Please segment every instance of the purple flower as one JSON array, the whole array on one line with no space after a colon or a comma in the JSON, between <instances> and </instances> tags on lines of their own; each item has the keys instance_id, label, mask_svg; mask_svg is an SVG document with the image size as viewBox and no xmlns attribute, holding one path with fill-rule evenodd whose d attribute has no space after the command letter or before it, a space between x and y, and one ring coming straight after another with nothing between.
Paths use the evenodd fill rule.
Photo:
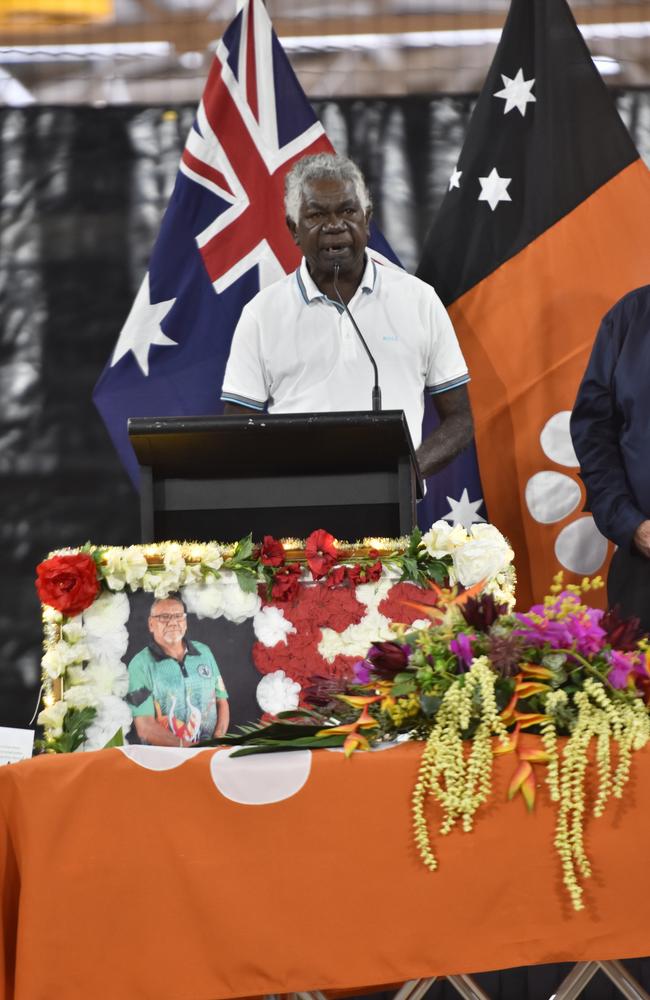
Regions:
<instances>
[{"instance_id":1,"label":"purple flower","mask_svg":"<svg viewBox=\"0 0 650 1000\"><path fill-rule=\"evenodd\" d=\"M611 668L608 674L608 679L611 685L618 689L622 689L627 686L630 674L635 670L636 664L626 653L615 650L611 650L607 655Z\"/></svg>"},{"instance_id":2,"label":"purple flower","mask_svg":"<svg viewBox=\"0 0 650 1000\"><path fill-rule=\"evenodd\" d=\"M411 650L409 644L402 644L392 641L379 641L374 643L368 652L366 658L369 663L374 674L384 679L391 680L399 673L406 669Z\"/></svg>"},{"instance_id":3,"label":"purple flower","mask_svg":"<svg viewBox=\"0 0 650 1000\"><path fill-rule=\"evenodd\" d=\"M366 660L359 660L352 665L352 669L354 674L354 682L358 684L366 684L370 682L372 665Z\"/></svg>"},{"instance_id":4,"label":"purple flower","mask_svg":"<svg viewBox=\"0 0 650 1000\"><path fill-rule=\"evenodd\" d=\"M452 652L456 654L459 662L459 666L462 672L469 667L474 657L471 640L467 634L461 632L450 642L449 647Z\"/></svg>"},{"instance_id":5,"label":"purple flower","mask_svg":"<svg viewBox=\"0 0 650 1000\"><path fill-rule=\"evenodd\" d=\"M549 606L539 605L533 606L528 613L514 615L523 627L516 632L534 645L547 645L557 649L572 649L587 657L601 651L606 641L606 633L600 624L603 614L602 610L582 607L578 596L565 591Z\"/></svg>"}]
</instances>

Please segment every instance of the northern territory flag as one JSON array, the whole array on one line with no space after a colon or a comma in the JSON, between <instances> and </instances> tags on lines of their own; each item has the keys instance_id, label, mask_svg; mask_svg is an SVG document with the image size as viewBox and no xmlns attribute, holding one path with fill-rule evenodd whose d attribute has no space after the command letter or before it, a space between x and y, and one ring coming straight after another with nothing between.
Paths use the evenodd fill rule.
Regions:
<instances>
[{"instance_id":1,"label":"northern territory flag","mask_svg":"<svg viewBox=\"0 0 650 1000\"><path fill-rule=\"evenodd\" d=\"M543 597L556 570L564 568L567 582L605 569L609 545L583 510L584 495L569 434L569 416L600 318L625 292L650 280L650 172L640 159L593 62L565 0L513 0L502 36L472 118L448 191L427 240L418 275L433 284L449 310L472 375L470 387L483 492L490 518L509 538L516 552L518 607Z\"/></svg>"}]
</instances>

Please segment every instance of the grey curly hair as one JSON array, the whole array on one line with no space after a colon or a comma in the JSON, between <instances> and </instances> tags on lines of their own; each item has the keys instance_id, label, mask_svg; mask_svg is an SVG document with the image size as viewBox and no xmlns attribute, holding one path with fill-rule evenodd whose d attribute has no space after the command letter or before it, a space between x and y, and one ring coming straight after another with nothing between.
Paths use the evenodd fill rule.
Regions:
<instances>
[{"instance_id":1,"label":"grey curly hair","mask_svg":"<svg viewBox=\"0 0 650 1000\"><path fill-rule=\"evenodd\" d=\"M316 180L332 180L351 181L362 209L365 213L373 208L371 198L361 171L353 161L342 155L330 153L320 153L306 156L296 162L285 178L285 212L288 219L297 225L305 185Z\"/></svg>"}]
</instances>

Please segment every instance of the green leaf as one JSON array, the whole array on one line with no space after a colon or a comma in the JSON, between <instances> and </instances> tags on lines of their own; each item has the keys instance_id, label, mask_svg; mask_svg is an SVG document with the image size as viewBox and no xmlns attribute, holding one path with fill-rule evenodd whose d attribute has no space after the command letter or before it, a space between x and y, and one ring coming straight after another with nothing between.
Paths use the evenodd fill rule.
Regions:
<instances>
[{"instance_id":1,"label":"green leaf","mask_svg":"<svg viewBox=\"0 0 650 1000\"><path fill-rule=\"evenodd\" d=\"M241 562L250 559L252 555L253 549L252 534L250 534L238 541L233 556L233 562Z\"/></svg>"},{"instance_id":2,"label":"green leaf","mask_svg":"<svg viewBox=\"0 0 650 1000\"><path fill-rule=\"evenodd\" d=\"M115 747L120 747L124 745L124 736L122 728L120 727L106 744L103 749Z\"/></svg>"},{"instance_id":3,"label":"green leaf","mask_svg":"<svg viewBox=\"0 0 650 1000\"><path fill-rule=\"evenodd\" d=\"M237 757L260 753L272 753L280 751L290 751L304 749L321 749L342 746L346 738L345 734L335 734L329 737L322 737L318 739L311 738L304 738L299 740L283 741L271 741L244 747L235 751L231 756Z\"/></svg>"},{"instance_id":4,"label":"green leaf","mask_svg":"<svg viewBox=\"0 0 650 1000\"><path fill-rule=\"evenodd\" d=\"M253 571L239 568L235 568L234 572L237 578L238 583L241 589L245 593L255 593L257 590L257 575Z\"/></svg>"},{"instance_id":5,"label":"green leaf","mask_svg":"<svg viewBox=\"0 0 650 1000\"><path fill-rule=\"evenodd\" d=\"M417 560L415 557L405 555L403 559L403 564L402 579L407 579L416 582L420 579L420 571Z\"/></svg>"},{"instance_id":6,"label":"green leaf","mask_svg":"<svg viewBox=\"0 0 650 1000\"><path fill-rule=\"evenodd\" d=\"M414 677L410 676L408 679L394 684L389 694L394 697L400 697L412 693L417 690L416 682Z\"/></svg>"}]
</instances>

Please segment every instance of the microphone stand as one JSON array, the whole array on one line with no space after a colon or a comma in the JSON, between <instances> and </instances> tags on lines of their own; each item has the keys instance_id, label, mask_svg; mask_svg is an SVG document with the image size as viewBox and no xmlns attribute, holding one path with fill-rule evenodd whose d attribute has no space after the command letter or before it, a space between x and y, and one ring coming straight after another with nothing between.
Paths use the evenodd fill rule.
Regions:
<instances>
[{"instance_id":1,"label":"microphone stand","mask_svg":"<svg viewBox=\"0 0 650 1000\"><path fill-rule=\"evenodd\" d=\"M374 383L372 391L372 412L381 412L382 406L377 364L352 314L340 293L337 282L340 266L337 261L334 265L333 285L336 296L343 307L352 324L354 329L360 340L373 367L374 375Z\"/></svg>"}]
</instances>

